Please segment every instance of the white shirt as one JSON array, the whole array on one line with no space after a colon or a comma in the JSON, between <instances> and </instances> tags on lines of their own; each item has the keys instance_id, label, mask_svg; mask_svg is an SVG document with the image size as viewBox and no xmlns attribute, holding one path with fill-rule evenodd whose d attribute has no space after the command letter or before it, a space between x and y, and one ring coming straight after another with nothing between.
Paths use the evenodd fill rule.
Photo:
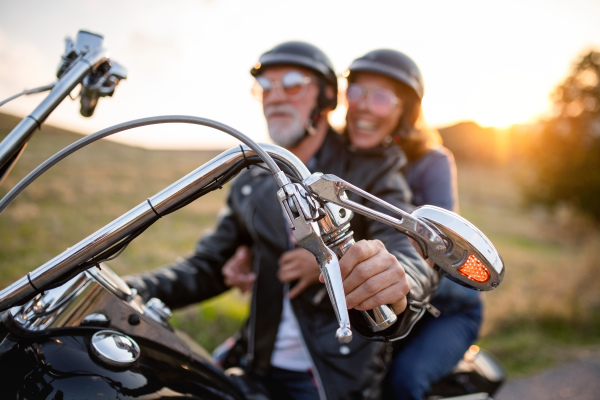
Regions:
<instances>
[{"instance_id":1,"label":"white shirt","mask_svg":"<svg viewBox=\"0 0 600 400\"><path fill-rule=\"evenodd\" d=\"M294 371L307 371L312 369L312 363L302 337L299 325L292 308L288 293L289 286L287 283L284 287L284 293L281 319L278 330L271 359L271 365L283 369ZM293 244L295 240L291 231L288 226L288 235L290 238L290 248L294 248Z\"/></svg>"},{"instance_id":2,"label":"white shirt","mask_svg":"<svg viewBox=\"0 0 600 400\"><path fill-rule=\"evenodd\" d=\"M283 369L294 371L307 371L312 369L312 364L303 340L297 320L293 312L289 298L286 291L283 302L282 318L278 330L273 352L271 358L271 365Z\"/></svg>"}]
</instances>

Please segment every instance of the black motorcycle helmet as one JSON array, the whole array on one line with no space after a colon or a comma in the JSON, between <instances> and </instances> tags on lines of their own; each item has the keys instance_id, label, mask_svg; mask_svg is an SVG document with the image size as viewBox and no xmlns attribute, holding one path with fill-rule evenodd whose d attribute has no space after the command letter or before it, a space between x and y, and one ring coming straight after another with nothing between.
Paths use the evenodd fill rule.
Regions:
<instances>
[{"instance_id":1,"label":"black motorcycle helmet","mask_svg":"<svg viewBox=\"0 0 600 400\"><path fill-rule=\"evenodd\" d=\"M421 103L424 93L424 85L422 75L416 63L409 57L403 53L390 49L377 49L369 52L353 61L343 75L347 77L348 82L352 82L353 78L357 73L364 72L379 74L390 78L398 83L404 98L404 111L397 127L396 134L402 137L407 134L413 128L420 113Z\"/></svg>"},{"instance_id":2,"label":"black motorcycle helmet","mask_svg":"<svg viewBox=\"0 0 600 400\"><path fill-rule=\"evenodd\" d=\"M332 63L328 57L320 49L313 45L305 42L297 41L289 41L278 45L261 55L258 61L249 72L255 77L259 76L265 69L271 66L282 65L300 66L309 69L315 73L319 79L319 94L317 103L318 111L328 108L335 109L337 102L338 80ZM333 97L327 97L325 91L326 85L330 85L334 88L334 93Z\"/></svg>"}]
</instances>

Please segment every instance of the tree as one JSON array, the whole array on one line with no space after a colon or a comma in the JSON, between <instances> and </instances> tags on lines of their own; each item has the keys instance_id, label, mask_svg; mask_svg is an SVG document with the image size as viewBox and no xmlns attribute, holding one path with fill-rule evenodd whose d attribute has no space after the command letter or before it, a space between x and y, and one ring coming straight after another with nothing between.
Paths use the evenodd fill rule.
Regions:
<instances>
[{"instance_id":1,"label":"tree","mask_svg":"<svg viewBox=\"0 0 600 400\"><path fill-rule=\"evenodd\" d=\"M567 204L600 222L600 51L590 51L575 64L570 75L553 93L554 111L553 116L544 122L538 135L529 144L528 158L531 163L531 177L525 190L525 195L530 202L542 204L551 208L559 204Z\"/></svg>"}]
</instances>

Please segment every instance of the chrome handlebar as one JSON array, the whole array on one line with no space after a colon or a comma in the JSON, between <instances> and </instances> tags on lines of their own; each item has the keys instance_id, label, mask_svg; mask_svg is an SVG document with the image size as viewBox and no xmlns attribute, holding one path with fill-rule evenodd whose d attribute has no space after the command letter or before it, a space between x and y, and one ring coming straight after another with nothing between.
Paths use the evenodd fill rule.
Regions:
<instances>
[{"instance_id":1,"label":"chrome handlebar","mask_svg":"<svg viewBox=\"0 0 600 400\"><path fill-rule=\"evenodd\" d=\"M0 311L25 301L37 293L51 287L54 283L66 280L80 272L78 266L91 259L96 255L116 244L134 232L152 222L160 216L169 212L173 207L195 197L199 191L216 180L220 176L235 165L254 152L247 148L236 147L226 151L148 199L81 241L12 284L0 292ZM280 185L291 184L289 180L279 169L271 157L257 145L260 150L255 153L263 159L268 156L270 167L277 169L274 174ZM296 171L304 175L309 174L305 166L298 160L288 162L286 156L292 153L285 151L281 158Z\"/></svg>"},{"instance_id":2,"label":"chrome handlebar","mask_svg":"<svg viewBox=\"0 0 600 400\"><path fill-rule=\"evenodd\" d=\"M350 341L352 336L338 258L353 242L348 224L353 211L387 224L413 239L424 258L428 258L450 278L464 285L481 290L489 290L496 287L503 278L504 268L498 253L484 235L477 231L479 235L473 244L473 226L456 225L463 220L455 214L447 212L440 214L438 208L424 207L418 209L411 215L332 175L310 174L302 162L289 151L274 145L259 146L238 132L249 146L239 146L226 151L171 185L6 288L0 291L0 312L22 303L43 291L53 287L95 264L94 257L116 245L128 236L152 223L162 216L178 208L181 204L198 197L200 192L235 167L248 162L248 157L256 155L269 167L280 188L277 194L292 232L299 244L314 255L325 278L325 283L339 323L336 338L343 343ZM382 306L365 315L375 332L393 324L396 316L388 306ZM346 191L354 192L396 213L401 218L395 218L365 207L348 199ZM487 276L473 278L459 269L470 261L473 254L478 261L477 268L486 270ZM280 170L272 157L285 164L302 184L294 183ZM324 240L333 248L340 250L337 255L325 244Z\"/></svg>"},{"instance_id":3,"label":"chrome handlebar","mask_svg":"<svg viewBox=\"0 0 600 400\"><path fill-rule=\"evenodd\" d=\"M254 144L255 151L245 146L235 147L223 153L163 190L38 268L0 292L0 312L28 300L38 293L51 287L57 282L62 282L81 272L81 265L104 251L117 244L129 235L150 224L160 216L169 212L180 204L196 197L201 190L238 164L253 155L258 155L270 168L280 188L278 194L296 238L301 245L314 254L324 274L326 284L340 322L338 336L341 341L350 341L351 335L349 320L338 261L334 253L325 246L320 238L319 226L313 221L318 217L317 204L308 195L300 196L301 186L292 183L288 177L281 171L271 156L288 166L298 179L305 179L311 175L301 161L290 152L277 146L269 145L258 146Z\"/></svg>"}]
</instances>

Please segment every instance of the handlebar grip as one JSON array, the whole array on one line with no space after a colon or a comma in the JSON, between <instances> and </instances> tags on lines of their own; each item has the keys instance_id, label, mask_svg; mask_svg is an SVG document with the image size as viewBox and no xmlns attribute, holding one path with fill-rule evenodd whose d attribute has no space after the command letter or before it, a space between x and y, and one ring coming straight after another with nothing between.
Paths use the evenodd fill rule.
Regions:
<instances>
[{"instance_id":1,"label":"handlebar grip","mask_svg":"<svg viewBox=\"0 0 600 400\"><path fill-rule=\"evenodd\" d=\"M397 319L397 316L391 306L383 305L370 310L361 310L361 313L367 322L370 328L375 332L381 331L389 327L395 323ZM341 258L350 247L355 244L352 231L350 231L345 239L328 247L336 254L338 258Z\"/></svg>"},{"instance_id":2,"label":"handlebar grip","mask_svg":"<svg viewBox=\"0 0 600 400\"><path fill-rule=\"evenodd\" d=\"M80 103L81 105L80 110L80 114L85 117L89 117L93 115L95 109L98 102L100 96L98 88L91 88L83 84L80 95L81 97Z\"/></svg>"}]
</instances>

